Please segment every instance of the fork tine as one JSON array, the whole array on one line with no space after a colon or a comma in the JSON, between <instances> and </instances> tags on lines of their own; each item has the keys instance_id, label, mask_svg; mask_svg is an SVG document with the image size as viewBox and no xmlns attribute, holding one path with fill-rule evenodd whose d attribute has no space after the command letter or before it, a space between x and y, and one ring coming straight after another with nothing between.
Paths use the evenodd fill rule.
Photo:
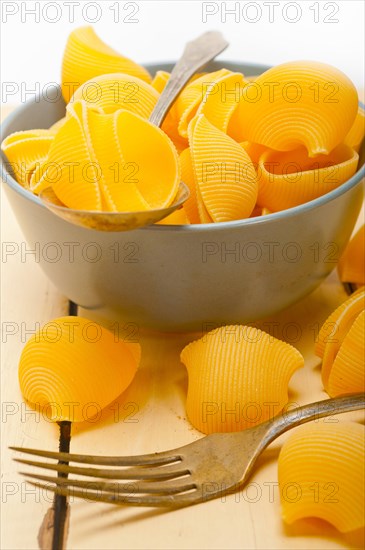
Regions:
<instances>
[{"instance_id":1,"label":"fork tine","mask_svg":"<svg viewBox=\"0 0 365 550\"><path fill-rule=\"evenodd\" d=\"M143 483L130 482L123 484L115 482L114 483L98 481L86 481L74 479L70 479L20 472L23 475L28 478L53 483L58 486L71 487L76 487L90 491L98 491L115 493L120 494L143 494L147 493L163 494L167 495L185 492L196 488L195 483L187 483L173 484L169 481L160 483L156 482L149 482Z\"/></svg>"},{"instance_id":2,"label":"fork tine","mask_svg":"<svg viewBox=\"0 0 365 550\"><path fill-rule=\"evenodd\" d=\"M19 459L14 459L17 463L25 464L30 466L39 467L49 470L51 470L66 474L76 474L107 479L134 480L157 480L157 479L161 480L181 477L190 474L189 469L177 469L176 464L164 466L160 468L136 468L116 469L94 468L86 468L74 466L70 466L65 464L52 464L34 461Z\"/></svg>"},{"instance_id":3,"label":"fork tine","mask_svg":"<svg viewBox=\"0 0 365 550\"><path fill-rule=\"evenodd\" d=\"M182 458L175 452L178 450L173 450L164 452L141 455L118 457L120 456L112 456L106 457L94 455L84 455L68 453L56 452L39 450L27 448L15 447L10 446L9 449L19 452L47 458L51 458L60 461L99 465L114 466L134 466L155 465L157 466L179 461Z\"/></svg>"},{"instance_id":4,"label":"fork tine","mask_svg":"<svg viewBox=\"0 0 365 550\"><path fill-rule=\"evenodd\" d=\"M65 487L57 486L50 486L45 484L28 481L29 484L43 490L49 490L54 493L68 497L80 498L87 501L91 501L122 505L165 507L180 507L189 505L213 498L215 496L212 492L208 498L204 498L203 493L196 488L195 492L173 495L144 495L140 496L120 495L113 493L108 493L102 494L95 492L90 492L80 491Z\"/></svg>"}]
</instances>

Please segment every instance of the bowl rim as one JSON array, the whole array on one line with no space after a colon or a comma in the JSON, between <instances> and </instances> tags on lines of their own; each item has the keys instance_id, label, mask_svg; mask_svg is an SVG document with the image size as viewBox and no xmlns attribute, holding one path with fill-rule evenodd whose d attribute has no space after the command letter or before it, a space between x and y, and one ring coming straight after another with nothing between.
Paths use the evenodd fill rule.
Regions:
<instances>
[{"instance_id":1,"label":"bowl rim","mask_svg":"<svg viewBox=\"0 0 365 550\"><path fill-rule=\"evenodd\" d=\"M180 225L165 225L155 224L136 229L135 231L162 231L166 232L171 231L182 233L213 231L218 231L254 225L258 225L276 221L292 217L320 207L336 199L360 183L365 176L365 162L355 173L351 178L333 190L328 193L310 201L288 209L277 212L246 219L215 223L192 224ZM0 175L4 183L8 185L16 192L32 202L45 209L47 209L38 196L21 186L13 177L6 167L6 157L1 150ZM28 109L30 104L36 103L39 98L36 97L15 108L4 120L0 126L0 130L1 142L9 124L22 115L23 111ZM267 70L271 66L225 59L221 60L213 61L212 65L241 65L257 72ZM175 64L174 62L162 61L159 63L151 63L145 64L145 68L155 71ZM365 110L365 105L359 101L359 107Z\"/></svg>"}]
</instances>

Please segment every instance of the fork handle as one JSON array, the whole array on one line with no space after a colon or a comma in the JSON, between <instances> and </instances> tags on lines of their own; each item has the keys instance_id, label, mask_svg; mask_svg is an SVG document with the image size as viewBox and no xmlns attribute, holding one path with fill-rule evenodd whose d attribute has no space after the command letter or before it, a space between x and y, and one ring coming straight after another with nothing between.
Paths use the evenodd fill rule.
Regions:
<instances>
[{"instance_id":1,"label":"fork handle","mask_svg":"<svg viewBox=\"0 0 365 550\"><path fill-rule=\"evenodd\" d=\"M358 410L365 408L365 393L358 393L324 400L308 404L292 410L278 416L268 422L268 430L265 439L265 446L282 434L291 429L307 422L337 414Z\"/></svg>"},{"instance_id":2,"label":"fork handle","mask_svg":"<svg viewBox=\"0 0 365 550\"><path fill-rule=\"evenodd\" d=\"M162 123L170 107L191 77L226 48L228 44L219 31L208 31L193 41L187 43L182 56L176 64L165 87L154 108L149 120L153 124L159 127Z\"/></svg>"}]
</instances>

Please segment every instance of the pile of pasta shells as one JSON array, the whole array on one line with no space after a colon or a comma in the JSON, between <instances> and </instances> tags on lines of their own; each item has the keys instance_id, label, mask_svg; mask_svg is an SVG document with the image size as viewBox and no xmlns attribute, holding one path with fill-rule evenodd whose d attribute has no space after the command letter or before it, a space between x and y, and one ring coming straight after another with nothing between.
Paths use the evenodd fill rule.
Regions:
<instances>
[{"instance_id":1,"label":"pile of pasta shells","mask_svg":"<svg viewBox=\"0 0 365 550\"><path fill-rule=\"evenodd\" d=\"M51 186L59 200L69 208L97 211L141 211L169 206L174 201L181 179L189 186L190 196L182 208L163 220L165 224L194 224L223 222L254 217L290 208L314 199L338 187L356 172L358 161L358 149L364 133L364 112L358 106L358 96L353 83L339 70L319 62L296 61L275 66L254 79L225 68L193 77L173 105L160 130L147 120L171 75L160 70L153 78L145 68L121 55L100 40L91 27L81 27L70 33L64 53L62 68L62 93L67 104L65 116L50 128L18 132L7 137L1 145L19 184L36 194Z\"/></svg>"}]
</instances>

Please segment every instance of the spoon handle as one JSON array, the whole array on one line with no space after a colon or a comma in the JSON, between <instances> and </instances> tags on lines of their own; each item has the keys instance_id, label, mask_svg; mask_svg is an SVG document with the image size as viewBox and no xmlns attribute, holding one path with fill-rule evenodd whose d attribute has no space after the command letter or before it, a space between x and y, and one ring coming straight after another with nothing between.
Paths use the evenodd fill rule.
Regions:
<instances>
[{"instance_id":1,"label":"spoon handle","mask_svg":"<svg viewBox=\"0 0 365 550\"><path fill-rule=\"evenodd\" d=\"M176 64L166 85L154 108L149 120L153 124L159 127L162 123L170 107L193 74L203 67L220 53L228 47L228 43L219 31L210 31L203 34L196 39L187 43L182 56Z\"/></svg>"}]
</instances>

